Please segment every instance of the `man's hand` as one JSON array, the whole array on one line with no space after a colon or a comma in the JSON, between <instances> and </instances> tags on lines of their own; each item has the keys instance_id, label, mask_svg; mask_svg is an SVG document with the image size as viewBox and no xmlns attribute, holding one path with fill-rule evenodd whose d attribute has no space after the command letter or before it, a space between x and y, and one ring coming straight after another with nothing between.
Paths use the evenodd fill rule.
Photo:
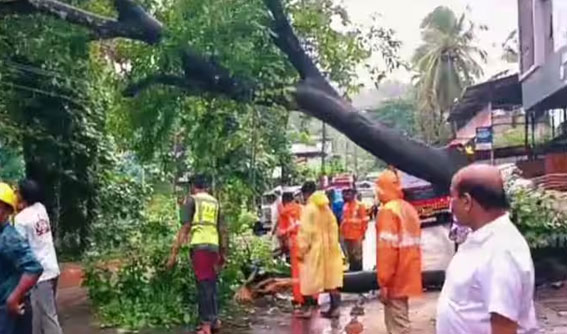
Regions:
<instances>
[{"instance_id":1,"label":"man's hand","mask_svg":"<svg viewBox=\"0 0 567 334\"><path fill-rule=\"evenodd\" d=\"M505 317L495 313L491 313L491 328L493 334L516 334L518 330L518 324L515 322Z\"/></svg>"},{"instance_id":2,"label":"man's hand","mask_svg":"<svg viewBox=\"0 0 567 334\"><path fill-rule=\"evenodd\" d=\"M166 266L168 270L172 270L176 265L177 261L177 256L176 256L172 254L169 258Z\"/></svg>"},{"instance_id":3,"label":"man's hand","mask_svg":"<svg viewBox=\"0 0 567 334\"><path fill-rule=\"evenodd\" d=\"M217 274L221 272L221 271L224 267L226 263L226 255L225 255L221 253L219 256L218 262L215 264L214 269Z\"/></svg>"},{"instance_id":4,"label":"man's hand","mask_svg":"<svg viewBox=\"0 0 567 334\"><path fill-rule=\"evenodd\" d=\"M380 292L379 297L380 302L385 305L389 303L388 289L386 288L380 288Z\"/></svg>"},{"instance_id":5,"label":"man's hand","mask_svg":"<svg viewBox=\"0 0 567 334\"><path fill-rule=\"evenodd\" d=\"M13 293L6 301L6 306L9 313L14 316L22 316L24 313L24 305Z\"/></svg>"}]
</instances>

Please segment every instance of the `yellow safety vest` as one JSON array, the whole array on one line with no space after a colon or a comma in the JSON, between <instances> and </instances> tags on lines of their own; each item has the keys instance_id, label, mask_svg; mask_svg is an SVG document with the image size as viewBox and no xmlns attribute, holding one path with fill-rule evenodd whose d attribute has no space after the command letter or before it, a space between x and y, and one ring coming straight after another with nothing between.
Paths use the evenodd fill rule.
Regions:
<instances>
[{"instance_id":1,"label":"yellow safety vest","mask_svg":"<svg viewBox=\"0 0 567 334\"><path fill-rule=\"evenodd\" d=\"M192 196L195 202L195 210L191 227L191 231L190 248L202 248L214 250L218 250L219 246L219 235L218 226L219 206L218 201L211 195L204 193L200 193Z\"/></svg>"}]
</instances>

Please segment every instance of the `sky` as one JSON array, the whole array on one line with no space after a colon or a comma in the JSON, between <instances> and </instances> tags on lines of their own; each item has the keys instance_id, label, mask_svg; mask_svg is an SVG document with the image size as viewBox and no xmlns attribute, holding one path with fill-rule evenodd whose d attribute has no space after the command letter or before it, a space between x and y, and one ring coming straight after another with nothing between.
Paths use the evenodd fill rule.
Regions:
<instances>
[{"instance_id":1,"label":"sky","mask_svg":"<svg viewBox=\"0 0 567 334\"><path fill-rule=\"evenodd\" d=\"M512 30L517 29L517 0L342 0L343 5L349 14L352 22L367 25L371 24L371 18L374 13L379 15L378 25L391 28L396 32L396 36L403 44L399 55L405 60L409 60L417 46L421 44L420 27L422 19L435 8L441 5L449 7L458 15L468 10L468 17L478 25L483 24L488 27L488 31L478 33L478 45L489 53L489 59L485 67L485 79L503 70L510 69L516 70L517 66L504 63L499 59L502 53L501 45ZM387 77L391 79L409 82L411 78L411 74L404 70L399 70ZM361 81L368 87L373 85L366 74L361 71Z\"/></svg>"}]
</instances>

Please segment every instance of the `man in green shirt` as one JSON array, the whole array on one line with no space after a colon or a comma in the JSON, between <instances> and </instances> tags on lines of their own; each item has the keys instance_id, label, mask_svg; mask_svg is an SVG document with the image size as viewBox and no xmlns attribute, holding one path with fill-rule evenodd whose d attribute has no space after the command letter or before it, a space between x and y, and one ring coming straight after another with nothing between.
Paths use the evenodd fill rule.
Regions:
<instances>
[{"instance_id":1,"label":"man in green shirt","mask_svg":"<svg viewBox=\"0 0 567 334\"><path fill-rule=\"evenodd\" d=\"M217 278L220 269L224 264L228 246L228 234L220 210L220 206L217 200L209 194L209 184L207 179L202 175L194 177L192 184L192 195L185 200L181 208L181 220L182 226L173 245L167 267L172 269L176 262L178 251L182 245L189 241L191 260L197 283L199 317L201 324L196 334L209 334L220 327L220 322L218 318L218 301Z\"/></svg>"}]
</instances>

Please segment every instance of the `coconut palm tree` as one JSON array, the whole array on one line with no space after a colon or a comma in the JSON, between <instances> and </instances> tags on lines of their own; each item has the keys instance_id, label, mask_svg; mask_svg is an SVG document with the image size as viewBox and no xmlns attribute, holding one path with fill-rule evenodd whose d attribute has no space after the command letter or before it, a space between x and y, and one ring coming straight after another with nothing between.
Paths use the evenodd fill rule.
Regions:
<instances>
[{"instance_id":1,"label":"coconut palm tree","mask_svg":"<svg viewBox=\"0 0 567 334\"><path fill-rule=\"evenodd\" d=\"M471 84L484 73L479 61L486 62L486 52L474 45L475 39L476 25L466 18L464 13L458 18L453 11L447 7L439 6L424 18L421 25L423 43L415 51L412 62L417 73L415 77L419 104L419 116L422 135L426 141L439 143L448 137L445 119L453 103L462 93L465 87ZM486 29L482 25L480 29Z\"/></svg>"}]
</instances>

